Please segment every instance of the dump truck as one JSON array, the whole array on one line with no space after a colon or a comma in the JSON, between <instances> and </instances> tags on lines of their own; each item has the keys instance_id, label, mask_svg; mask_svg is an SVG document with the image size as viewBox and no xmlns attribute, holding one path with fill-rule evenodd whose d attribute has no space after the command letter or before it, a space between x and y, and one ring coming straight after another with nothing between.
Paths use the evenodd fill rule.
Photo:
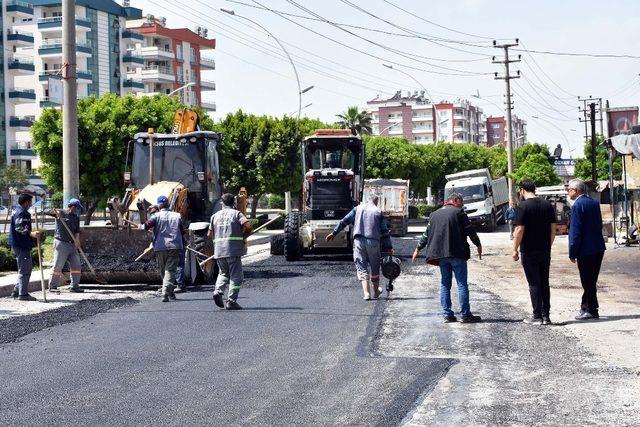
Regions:
<instances>
[{"instance_id":1,"label":"dump truck","mask_svg":"<svg viewBox=\"0 0 640 427\"><path fill-rule=\"evenodd\" d=\"M490 232L495 231L497 224L505 223L505 214L509 202L508 185L506 177L500 177L496 179L492 179L489 169L485 168L451 174L444 176L447 180L445 187L445 201L453 192L462 194L465 206L465 210L473 226L482 227Z\"/></svg>"},{"instance_id":2,"label":"dump truck","mask_svg":"<svg viewBox=\"0 0 640 427\"><path fill-rule=\"evenodd\" d=\"M83 227L83 245L89 261L96 271L95 275L83 269L82 282L137 283L160 283L161 279L155 260L150 251L151 233L137 228L148 219L147 208L155 203L159 195L167 196L170 202L170 209L180 213L189 230L187 241L188 246L198 251L201 255L187 250L185 272L187 284L197 285L212 282L217 274L215 263L211 261L201 267L199 262L213 253L213 247L206 237L210 216L221 208L220 201L223 189L220 173L219 146L222 136L216 132L198 131L198 117L194 111L182 110L176 113L174 133L166 134L157 134L152 131L137 133L128 144L124 180L127 187L122 198L116 197L109 199L108 206L110 221L106 227Z\"/></svg>"},{"instance_id":3,"label":"dump truck","mask_svg":"<svg viewBox=\"0 0 640 427\"><path fill-rule=\"evenodd\" d=\"M354 136L350 130L321 129L315 131L314 135L304 138L301 149L302 165L302 186L300 210L289 212L285 218L284 254L287 261L298 261L304 254L319 250L338 252L351 249L353 244L350 228L328 243L325 238L345 215L361 202L362 197L365 161L365 144L359 136Z\"/></svg>"},{"instance_id":4,"label":"dump truck","mask_svg":"<svg viewBox=\"0 0 640 427\"><path fill-rule=\"evenodd\" d=\"M368 179L364 181L363 202L368 202L373 193L379 197L379 202L378 207L382 210L384 217L388 224L392 235L397 236L405 236L408 231L409 207L408 201L410 181L401 179Z\"/></svg>"}]
</instances>

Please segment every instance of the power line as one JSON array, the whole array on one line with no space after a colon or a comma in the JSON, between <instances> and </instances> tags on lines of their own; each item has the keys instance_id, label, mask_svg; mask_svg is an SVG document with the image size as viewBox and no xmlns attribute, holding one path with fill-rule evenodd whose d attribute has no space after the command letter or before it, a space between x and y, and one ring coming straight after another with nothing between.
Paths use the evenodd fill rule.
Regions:
<instances>
[{"instance_id":1,"label":"power line","mask_svg":"<svg viewBox=\"0 0 640 427\"><path fill-rule=\"evenodd\" d=\"M526 51L526 47L521 43L522 47L524 48L527 53L527 54L531 59L534 64L551 83L564 93L575 99L577 95L571 93L566 90L556 83L546 72L537 62L533 56L527 51Z\"/></svg>"},{"instance_id":2,"label":"power line","mask_svg":"<svg viewBox=\"0 0 640 427\"><path fill-rule=\"evenodd\" d=\"M420 57L421 55L392 48L362 36L350 30L346 29L303 6L293 0L285 0L290 4L311 15L323 20L326 23L352 36L364 41L377 47L413 61L427 65L435 68L472 75L478 75L489 74L487 73L481 73L447 67L439 65L416 59L416 57ZM253 2L259 4L256 0Z\"/></svg>"},{"instance_id":3,"label":"power line","mask_svg":"<svg viewBox=\"0 0 640 427\"><path fill-rule=\"evenodd\" d=\"M265 8L271 12L292 23L310 32L335 43L348 49L376 59L379 61L389 63L411 69L433 74L455 76L462 76L466 77L473 76L473 74L465 73L466 74L458 73L452 73L436 71L417 67L407 64L402 63L367 52L344 43L337 40L303 25L258 2L254 0L251 1Z\"/></svg>"},{"instance_id":4,"label":"power line","mask_svg":"<svg viewBox=\"0 0 640 427\"><path fill-rule=\"evenodd\" d=\"M629 59L640 59L640 56L636 55L624 54L598 54L594 53L572 52L567 52L547 51L541 50L519 49L514 49L514 50L523 52L548 55L563 56L581 57L602 58Z\"/></svg>"},{"instance_id":5,"label":"power line","mask_svg":"<svg viewBox=\"0 0 640 427\"><path fill-rule=\"evenodd\" d=\"M493 40L496 38L490 37L482 36L457 30L437 23L420 16L403 8L392 2L387 0L382 0L386 3L397 9L398 9L420 20L428 23L437 27L456 33L473 37L489 40Z\"/></svg>"},{"instance_id":6,"label":"power line","mask_svg":"<svg viewBox=\"0 0 640 427\"><path fill-rule=\"evenodd\" d=\"M570 118L564 114L575 110L575 106L568 110L559 110L555 108L549 103L547 101L538 91L531 83L528 79L523 79L531 88L537 96L540 101L540 104L561 115L564 117ZM525 92L533 99L537 101L535 97L530 94L531 93ZM524 87L523 90L524 92Z\"/></svg>"}]
</instances>

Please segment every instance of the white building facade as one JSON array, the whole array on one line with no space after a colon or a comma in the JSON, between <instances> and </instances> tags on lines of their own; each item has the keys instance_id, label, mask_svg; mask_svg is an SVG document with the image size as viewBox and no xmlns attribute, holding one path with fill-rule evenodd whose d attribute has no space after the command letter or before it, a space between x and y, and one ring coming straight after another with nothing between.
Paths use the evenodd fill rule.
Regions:
<instances>
[{"instance_id":1,"label":"white building facade","mask_svg":"<svg viewBox=\"0 0 640 427\"><path fill-rule=\"evenodd\" d=\"M0 153L7 164L19 166L30 175L32 184L43 185L42 179L34 172L40 164L32 148L30 128L44 108L60 107L49 99L49 78L60 78L62 71L62 13L60 0L32 0L28 3L15 0L2 0L2 45L3 49L2 68L4 77L0 87L4 96L0 105L4 118L0 146ZM126 56L126 44L142 40L142 36L125 28L127 19L141 18L142 10L121 6L110 0L76 0L76 22L78 98L103 95L108 92L123 94L144 90L143 82L126 78L126 69L133 64L142 67L143 61Z\"/></svg>"}]
</instances>

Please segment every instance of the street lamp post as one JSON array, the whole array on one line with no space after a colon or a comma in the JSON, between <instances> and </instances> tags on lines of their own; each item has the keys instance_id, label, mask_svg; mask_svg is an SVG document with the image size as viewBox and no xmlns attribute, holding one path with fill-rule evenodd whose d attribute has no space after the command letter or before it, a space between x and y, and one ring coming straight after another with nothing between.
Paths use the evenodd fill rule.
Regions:
<instances>
[{"instance_id":1,"label":"street lamp post","mask_svg":"<svg viewBox=\"0 0 640 427\"><path fill-rule=\"evenodd\" d=\"M434 127L436 123L436 117L437 113L436 106L429 92L419 80L418 80L412 75L408 73L403 70L396 68L389 64L385 64L381 64L386 68L394 70L410 78L422 88L427 96L431 104L433 109L433 113L432 118L433 116ZM435 126L435 142L439 141L438 140L438 136L439 126Z\"/></svg>"},{"instance_id":2,"label":"street lamp post","mask_svg":"<svg viewBox=\"0 0 640 427\"><path fill-rule=\"evenodd\" d=\"M402 124L402 122L396 122L386 127L378 132L380 136L381 135L382 135L384 131L386 131L400 124Z\"/></svg>"},{"instance_id":3,"label":"street lamp post","mask_svg":"<svg viewBox=\"0 0 640 427\"><path fill-rule=\"evenodd\" d=\"M174 94L187 88L195 85L197 83L193 82L190 82L170 92L167 96L171 96Z\"/></svg>"},{"instance_id":4,"label":"street lamp post","mask_svg":"<svg viewBox=\"0 0 640 427\"><path fill-rule=\"evenodd\" d=\"M293 69L295 76L297 84L298 90L298 98L299 102L298 109L297 120L301 119L300 118L302 107L302 94L307 91L314 87L312 86L308 87L303 91L301 87L300 81L296 66L291 57L289 53L284 46L277 37L262 25L259 23L247 17L240 15L236 14L234 10L232 10L221 8L220 10L226 13L248 21L252 23L260 28L273 38L278 44L285 54L289 61Z\"/></svg>"}]
</instances>

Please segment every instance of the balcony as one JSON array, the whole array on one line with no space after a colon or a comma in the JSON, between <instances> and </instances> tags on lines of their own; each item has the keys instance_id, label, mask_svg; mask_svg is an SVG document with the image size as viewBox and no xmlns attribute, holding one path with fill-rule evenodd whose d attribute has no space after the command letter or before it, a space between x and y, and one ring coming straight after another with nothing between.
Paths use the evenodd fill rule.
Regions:
<instances>
[{"instance_id":1,"label":"balcony","mask_svg":"<svg viewBox=\"0 0 640 427\"><path fill-rule=\"evenodd\" d=\"M43 42L38 50L39 55L44 58L48 58L60 56L62 55L62 43L61 39L55 39ZM76 52L77 56L82 57L92 57L92 48L89 44L83 43L76 43Z\"/></svg>"},{"instance_id":2,"label":"balcony","mask_svg":"<svg viewBox=\"0 0 640 427\"><path fill-rule=\"evenodd\" d=\"M123 41L133 43L137 42L141 42L145 39L143 35L133 31L129 30L124 30L123 29L121 38L122 37Z\"/></svg>"},{"instance_id":3,"label":"balcony","mask_svg":"<svg viewBox=\"0 0 640 427\"><path fill-rule=\"evenodd\" d=\"M55 32L62 32L62 17L49 17L47 18L39 18L37 22L38 22L38 30L44 33ZM76 32L86 32L91 31L91 21L85 18L77 17L76 15Z\"/></svg>"},{"instance_id":4,"label":"balcony","mask_svg":"<svg viewBox=\"0 0 640 427\"><path fill-rule=\"evenodd\" d=\"M201 79L200 84L201 89L206 91L208 90L212 90L212 91L216 90L216 86L215 82L206 80L202 80Z\"/></svg>"},{"instance_id":5,"label":"balcony","mask_svg":"<svg viewBox=\"0 0 640 427\"><path fill-rule=\"evenodd\" d=\"M36 96L34 89L20 88L14 88L9 90L8 95L9 93L9 99L16 103L30 103L35 102Z\"/></svg>"},{"instance_id":6,"label":"balcony","mask_svg":"<svg viewBox=\"0 0 640 427\"><path fill-rule=\"evenodd\" d=\"M52 70L41 72L39 75L39 81L43 83L48 84L49 77L52 77L61 78L61 70L55 69L57 70Z\"/></svg>"},{"instance_id":7,"label":"balcony","mask_svg":"<svg viewBox=\"0 0 640 427\"><path fill-rule=\"evenodd\" d=\"M200 107L206 111L215 112L216 110L216 103L214 102L201 102Z\"/></svg>"},{"instance_id":8,"label":"balcony","mask_svg":"<svg viewBox=\"0 0 640 427\"><path fill-rule=\"evenodd\" d=\"M128 79L123 82L123 88L132 91L136 92L140 92L145 90L145 86L143 82L138 80L130 79Z\"/></svg>"},{"instance_id":9,"label":"balcony","mask_svg":"<svg viewBox=\"0 0 640 427\"><path fill-rule=\"evenodd\" d=\"M61 106L61 105L50 100L49 97L42 97L39 104L40 106L40 108L56 108Z\"/></svg>"},{"instance_id":10,"label":"balcony","mask_svg":"<svg viewBox=\"0 0 640 427\"><path fill-rule=\"evenodd\" d=\"M175 78L174 73L172 68L164 66L149 66L141 68L141 76L143 82L174 82Z\"/></svg>"},{"instance_id":11,"label":"balcony","mask_svg":"<svg viewBox=\"0 0 640 427\"><path fill-rule=\"evenodd\" d=\"M7 64L8 70L14 72L18 74L32 74L35 70L34 64L31 58L26 58L15 56L12 58L10 58Z\"/></svg>"},{"instance_id":12,"label":"balcony","mask_svg":"<svg viewBox=\"0 0 640 427\"><path fill-rule=\"evenodd\" d=\"M25 47L32 46L34 42L34 37L32 33L15 31L7 30L7 41L11 43L17 47Z\"/></svg>"},{"instance_id":13,"label":"balcony","mask_svg":"<svg viewBox=\"0 0 640 427\"><path fill-rule=\"evenodd\" d=\"M33 149L32 145L30 141L10 141L10 152L11 156L18 156L35 157L36 155Z\"/></svg>"},{"instance_id":14,"label":"balcony","mask_svg":"<svg viewBox=\"0 0 640 427\"><path fill-rule=\"evenodd\" d=\"M201 70L215 70L215 59L211 58L202 57L200 63Z\"/></svg>"},{"instance_id":15,"label":"balcony","mask_svg":"<svg viewBox=\"0 0 640 427\"><path fill-rule=\"evenodd\" d=\"M174 54L172 50L161 47L155 46L147 46L142 48L138 51L135 52L146 60L162 61L173 60L175 59Z\"/></svg>"},{"instance_id":16,"label":"balcony","mask_svg":"<svg viewBox=\"0 0 640 427\"><path fill-rule=\"evenodd\" d=\"M144 65L144 59L136 53L132 51L130 51L123 55L123 63L126 64L133 64Z\"/></svg>"},{"instance_id":17,"label":"balcony","mask_svg":"<svg viewBox=\"0 0 640 427\"><path fill-rule=\"evenodd\" d=\"M9 120L9 126L12 128L16 128L16 130L27 130L32 127L33 123L35 120L35 116L26 116L22 117L16 116L11 116Z\"/></svg>"},{"instance_id":18,"label":"balcony","mask_svg":"<svg viewBox=\"0 0 640 427\"><path fill-rule=\"evenodd\" d=\"M8 15L12 15L18 17L25 18L32 17L34 13L34 9L32 5L26 2L19 1L15 0L12 0L6 3L6 10Z\"/></svg>"}]
</instances>

